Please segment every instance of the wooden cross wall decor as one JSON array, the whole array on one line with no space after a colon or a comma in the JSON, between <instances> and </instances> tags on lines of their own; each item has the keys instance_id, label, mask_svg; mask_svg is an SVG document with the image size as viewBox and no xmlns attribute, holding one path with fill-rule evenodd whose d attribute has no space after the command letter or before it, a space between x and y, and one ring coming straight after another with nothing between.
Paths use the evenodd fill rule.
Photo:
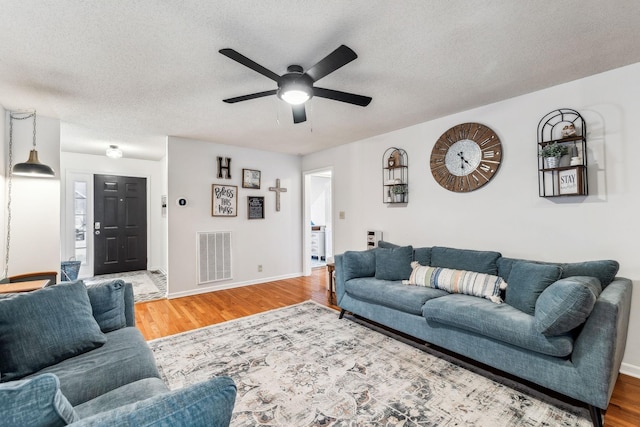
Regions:
<instances>
[{"instance_id":1,"label":"wooden cross wall decor","mask_svg":"<svg viewBox=\"0 0 640 427\"><path fill-rule=\"evenodd\" d=\"M287 189L285 188L280 187L280 178L276 179L276 186L274 187L269 187L269 191L274 191L276 194L276 211L280 211L280 193L283 192L287 192Z\"/></svg>"}]
</instances>

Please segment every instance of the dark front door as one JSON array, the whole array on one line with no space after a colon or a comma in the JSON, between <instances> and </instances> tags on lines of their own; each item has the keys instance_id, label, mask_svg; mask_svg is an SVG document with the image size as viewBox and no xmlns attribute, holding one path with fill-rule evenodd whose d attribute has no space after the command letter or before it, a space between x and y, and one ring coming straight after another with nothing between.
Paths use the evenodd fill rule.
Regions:
<instances>
[{"instance_id":1,"label":"dark front door","mask_svg":"<svg viewBox=\"0 0 640 427\"><path fill-rule=\"evenodd\" d=\"M141 178L105 175L94 175L94 271L95 275L147 269L147 224L146 201L146 178Z\"/></svg>"}]
</instances>

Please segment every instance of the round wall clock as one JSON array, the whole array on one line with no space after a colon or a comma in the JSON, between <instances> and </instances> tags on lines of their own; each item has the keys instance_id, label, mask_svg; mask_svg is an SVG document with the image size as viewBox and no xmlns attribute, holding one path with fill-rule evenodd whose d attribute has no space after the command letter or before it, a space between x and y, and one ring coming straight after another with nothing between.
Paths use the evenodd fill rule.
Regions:
<instances>
[{"instance_id":1,"label":"round wall clock","mask_svg":"<svg viewBox=\"0 0 640 427\"><path fill-rule=\"evenodd\" d=\"M443 188L456 192L469 192L477 189L488 183L494 176L500 166L502 158L502 149L500 141L495 132L486 126L476 123L463 123L455 126L446 131L436 142L432 150L430 161L430 166L433 177Z\"/></svg>"}]
</instances>

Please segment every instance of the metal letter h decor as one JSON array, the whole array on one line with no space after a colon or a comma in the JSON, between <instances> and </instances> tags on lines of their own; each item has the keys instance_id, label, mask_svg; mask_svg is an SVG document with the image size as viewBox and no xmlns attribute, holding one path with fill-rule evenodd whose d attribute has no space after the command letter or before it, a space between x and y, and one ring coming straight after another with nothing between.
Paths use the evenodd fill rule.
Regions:
<instances>
[{"instance_id":1,"label":"metal letter h decor","mask_svg":"<svg viewBox=\"0 0 640 427\"><path fill-rule=\"evenodd\" d=\"M223 178L223 173L224 170L226 176L224 178L229 179L231 179L231 169L230 171L231 163L231 158L224 158L225 162L224 164L223 161L223 157L218 156L217 158L218 168L218 178Z\"/></svg>"}]
</instances>

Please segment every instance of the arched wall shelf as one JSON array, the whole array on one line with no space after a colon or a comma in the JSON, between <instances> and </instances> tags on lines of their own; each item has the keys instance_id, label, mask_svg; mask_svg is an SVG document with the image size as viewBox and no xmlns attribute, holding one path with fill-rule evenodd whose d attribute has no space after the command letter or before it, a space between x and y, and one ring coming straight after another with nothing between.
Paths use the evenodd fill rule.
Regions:
<instances>
[{"instance_id":1,"label":"arched wall shelf","mask_svg":"<svg viewBox=\"0 0 640 427\"><path fill-rule=\"evenodd\" d=\"M586 144L587 126L583 117L575 110L567 108L561 108L552 111L545 115L539 122L537 132L537 143L538 153L547 146L554 144L567 148L568 153L552 162L539 155L538 160L538 180L540 197L588 196L587 162L587 149Z\"/></svg>"}]
</instances>

